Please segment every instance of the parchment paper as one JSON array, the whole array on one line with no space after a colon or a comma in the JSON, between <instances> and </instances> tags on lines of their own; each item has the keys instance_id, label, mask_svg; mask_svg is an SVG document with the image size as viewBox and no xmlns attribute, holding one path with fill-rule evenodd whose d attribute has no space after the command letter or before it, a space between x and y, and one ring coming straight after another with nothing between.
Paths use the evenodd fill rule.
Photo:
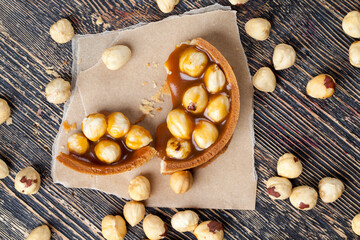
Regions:
<instances>
[{"instance_id":1,"label":"parchment paper","mask_svg":"<svg viewBox=\"0 0 360 240\"><path fill-rule=\"evenodd\" d=\"M240 116L237 127L227 151L205 168L199 169L194 172L194 185L187 193L179 195L174 194L169 185L170 176L160 175L160 159L156 158L139 168L128 172L115 175L103 176L93 176L79 173L64 166L54 159L61 152L67 152L66 141L71 131L67 135L61 126L53 148L53 162L52 175L55 183L60 183L67 187L91 188L96 189L128 199L128 183L134 177L141 174L149 178L152 186L151 198L145 202L148 207L238 209L254 209L255 205L257 177L254 169L253 150L254 141L253 134L253 92L246 58L240 41L238 29L236 22L236 12L217 5L208 8L190 12L180 16L170 17L162 21L134 27L126 30L121 30L94 35L76 36L73 41L74 65L73 95L66 107L63 119L71 123L76 122L79 130L82 120L86 115L103 110L123 112L133 122L140 118L143 114L139 109L142 99L150 99L160 88L166 79L166 73L163 64L177 44L197 37L201 37L213 44L227 59L233 68L238 81L241 99ZM129 62L118 71L109 71L101 61L101 54L103 50L115 44L126 44L132 51L132 56ZM155 136L156 126L165 121L167 113L171 110L171 97L165 95L162 103L156 103L154 107L161 107L163 111L153 111L154 117L147 116L140 124L148 129Z\"/></svg>"}]
</instances>

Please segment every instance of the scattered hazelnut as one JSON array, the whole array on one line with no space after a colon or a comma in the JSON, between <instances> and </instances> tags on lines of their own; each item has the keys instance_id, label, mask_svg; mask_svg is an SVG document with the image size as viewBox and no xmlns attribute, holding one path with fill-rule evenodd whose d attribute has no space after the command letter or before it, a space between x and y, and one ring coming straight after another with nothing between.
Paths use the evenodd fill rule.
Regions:
<instances>
[{"instance_id":1,"label":"scattered hazelnut","mask_svg":"<svg viewBox=\"0 0 360 240\"><path fill-rule=\"evenodd\" d=\"M253 38L260 41L263 41L267 39L270 33L271 27L271 25L269 21L263 18L252 18L254 19L250 19L245 25L245 30L248 35Z\"/></svg>"},{"instance_id":2,"label":"scattered hazelnut","mask_svg":"<svg viewBox=\"0 0 360 240\"><path fill-rule=\"evenodd\" d=\"M192 186L193 182L193 178L192 174L188 171L179 171L172 174L170 180L170 186L175 193L177 194L181 194L187 192Z\"/></svg>"},{"instance_id":3,"label":"scattered hazelnut","mask_svg":"<svg viewBox=\"0 0 360 240\"><path fill-rule=\"evenodd\" d=\"M315 207L318 198L318 194L314 188L307 186L300 186L293 188L293 189L290 196L290 201L293 206L301 210L309 210Z\"/></svg>"},{"instance_id":4,"label":"scattered hazelnut","mask_svg":"<svg viewBox=\"0 0 360 240\"><path fill-rule=\"evenodd\" d=\"M0 160L0 179L2 179L6 178L9 174L9 170L7 165L1 158Z\"/></svg>"},{"instance_id":5,"label":"scattered hazelnut","mask_svg":"<svg viewBox=\"0 0 360 240\"><path fill-rule=\"evenodd\" d=\"M220 240L224 239L224 229L222 224L218 222L214 221L207 221L203 222L196 227L194 231L194 234L198 240Z\"/></svg>"},{"instance_id":6,"label":"scattered hazelnut","mask_svg":"<svg viewBox=\"0 0 360 240\"><path fill-rule=\"evenodd\" d=\"M73 152L80 155L84 154L88 151L89 147L89 143L87 138L86 138L84 134L80 133L77 133L73 134L69 137L67 142L67 146L70 152Z\"/></svg>"},{"instance_id":7,"label":"scattered hazelnut","mask_svg":"<svg viewBox=\"0 0 360 240\"><path fill-rule=\"evenodd\" d=\"M354 66L358 68L360 68L360 41L355 41L357 42L352 43L349 49L349 57L350 63Z\"/></svg>"},{"instance_id":8,"label":"scattered hazelnut","mask_svg":"<svg viewBox=\"0 0 360 240\"><path fill-rule=\"evenodd\" d=\"M124 219L120 216L118 215L114 216L112 215L108 215L103 218L102 223L102 234L105 239L110 240L120 240L124 239L127 232L126 224Z\"/></svg>"},{"instance_id":9,"label":"scattered hazelnut","mask_svg":"<svg viewBox=\"0 0 360 240\"><path fill-rule=\"evenodd\" d=\"M167 235L168 229L166 225L161 218L155 215L150 214L146 216L143 221L143 229L145 233L145 234L149 239L154 240L163 239Z\"/></svg>"},{"instance_id":10,"label":"scattered hazelnut","mask_svg":"<svg viewBox=\"0 0 360 240\"><path fill-rule=\"evenodd\" d=\"M206 87L209 92L214 94L219 92L223 90L224 86L225 86L226 80L224 73L217 64L211 64L207 69L204 76L204 82Z\"/></svg>"},{"instance_id":11,"label":"scattered hazelnut","mask_svg":"<svg viewBox=\"0 0 360 240\"><path fill-rule=\"evenodd\" d=\"M191 151L191 145L190 141L186 140L178 139L174 137L170 139L169 139L167 143L166 152L167 156L171 158L178 159L184 159L188 157L190 155Z\"/></svg>"},{"instance_id":12,"label":"scattered hazelnut","mask_svg":"<svg viewBox=\"0 0 360 240\"><path fill-rule=\"evenodd\" d=\"M145 214L145 207L143 203L135 201L131 200L133 201L127 202L124 206L123 213L126 220L129 224L133 227L139 223L144 218Z\"/></svg>"},{"instance_id":13,"label":"scattered hazelnut","mask_svg":"<svg viewBox=\"0 0 360 240\"><path fill-rule=\"evenodd\" d=\"M250 0L229 0L229 2L233 5L237 5L244 4Z\"/></svg>"},{"instance_id":14,"label":"scattered hazelnut","mask_svg":"<svg viewBox=\"0 0 360 240\"><path fill-rule=\"evenodd\" d=\"M273 55L273 62L275 70L281 70L286 69L294 65L296 58L296 53L293 47L287 44L280 44L275 47Z\"/></svg>"},{"instance_id":15,"label":"scattered hazelnut","mask_svg":"<svg viewBox=\"0 0 360 240\"><path fill-rule=\"evenodd\" d=\"M133 179L130 182L128 190L130 197L134 200L138 201L142 201L147 199L150 197L151 189L150 183L148 179L146 177L142 176L138 176Z\"/></svg>"},{"instance_id":16,"label":"scattered hazelnut","mask_svg":"<svg viewBox=\"0 0 360 240\"><path fill-rule=\"evenodd\" d=\"M334 93L336 88L336 84L335 81L330 75L326 74L320 74L309 81L306 88L307 94L312 97L315 98L325 99L331 97Z\"/></svg>"},{"instance_id":17,"label":"scattered hazelnut","mask_svg":"<svg viewBox=\"0 0 360 240\"><path fill-rule=\"evenodd\" d=\"M121 157L121 149L118 143L115 142L111 140L100 140L95 146L94 151L97 157L100 161L109 164L118 161Z\"/></svg>"},{"instance_id":18,"label":"scattered hazelnut","mask_svg":"<svg viewBox=\"0 0 360 240\"><path fill-rule=\"evenodd\" d=\"M128 62L131 56L131 51L128 46L122 45L117 45L106 49L105 50L102 55L102 60L106 66L109 70L117 70L119 69Z\"/></svg>"},{"instance_id":19,"label":"scattered hazelnut","mask_svg":"<svg viewBox=\"0 0 360 240\"><path fill-rule=\"evenodd\" d=\"M268 67L262 67L256 72L252 79L253 85L255 88L261 91L266 92L272 92L275 90L276 86L276 78L272 70Z\"/></svg>"},{"instance_id":20,"label":"scattered hazelnut","mask_svg":"<svg viewBox=\"0 0 360 240\"><path fill-rule=\"evenodd\" d=\"M102 136L106 133L107 127L106 119L104 114L96 113L87 116L82 122L81 127L82 125L82 130L85 136L90 140L94 142L98 141Z\"/></svg>"},{"instance_id":21,"label":"scattered hazelnut","mask_svg":"<svg viewBox=\"0 0 360 240\"><path fill-rule=\"evenodd\" d=\"M60 104L65 102L70 98L71 94L70 87L70 83L61 78L57 78L48 83L46 87L45 92L47 100L51 103L56 104Z\"/></svg>"},{"instance_id":22,"label":"scattered hazelnut","mask_svg":"<svg viewBox=\"0 0 360 240\"><path fill-rule=\"evenodd\" d=\"M270 198L274 200L282 200L286 199L290 196L292 188L292 184L291 183L287 178L279 177L271 177L267 182L266 184L268 193Z\"/></svg>"},{"instance_id":23,"label":"scattered hazelnut","mask_svg":"<svg viewBox=\"0 0 360 240\"><path fill-rule=\"evenodd\" d=\"M130 129L126 136L126 145L131 149L136 150L148 145L149 143L153 141L152 137L149 131L142 127L143 126L133 125Z\"/></svg>"},{"instance_id":24,"label":"scattered hazelnut","mask_svg":"<svg viewBox=\"0 0 360 240\"><path fill-rule=\"evenodd\" d=\"M344 186L343 182L336 178L326 177L322 179L321 179L318 186L320 198L326 203L330 203L335 201L339 198L340 198L342 194L344 191Z\"/></svg>"},{"instance_id":25,"label":"scattered hazelnut","mask_svg":"<svg viewBox=\"0 0 360 240\"><path fill-rule=\"evenodd\" d=\"M43 225L36 228L30 233L26 239L27 240L50 240L51 238L51 232L48 226L47 225Z\"/></svg>"},{"instance_id":26,"label":"scattered hazelnut","mask_svg":"<svg viewBox=\"0 0 360 240\"><path fill-rule=\"evenodd\" d=\"M120 112L112 112L107 118L107 131L109 134L111 136L115 138L120 138L126 135L128 132L130 128L130 122L128 118L123 114Z\"/></svg>"},{"instance_id":27,"label":"scattered hazelnut","mask_svg":"<svg viewBox=\"0 0 360 240\"><path fill-rule=\"evenodd\" d=\"M172 216L171 223L172 226L176 231L181 232L194 231L198 224L199 218L197 214L194 211L188 210L184 211L181 211Z\"/></svg>"},{"instance_id":28,"label":"scattered hazelnut","mask_svg":"<svg viewBox=\"0 0 360 240\"><path fill-rule=\"evenodd\" d=\"M358 214L353 218L352 223L352 228L355 233L355 234L360 235L360 213Z\"/></svg>"},{"instance_id":29,"label":"scattered hazelnut","mask_svg":"<svg viewBox=\"0 0 360 240\"><path fill-rule=\"evenodd\" d=\"M203 72L208 62L208 58L206 54L205 53L198 50L194 47L190 47L185 50L181 55L179 61L179 65L180 71L185 73L190 76L195 77L199 77Z\"/></svg>"},{"instance_id":30,"label":"scattered hazelnut","mask_svg":"<svg viewBox=\"0 0 360 240\"><path fill-rule=\"evenodd\" d=\"M173 11L174 7L179 3L179 0L156 0L158 6L160 10L164 13L168 13L172 11Z\"/></svg>"},{"instance_id":31,"label":"scattered hazelnut","mask_svg":"<svg viewBox=\"0 0 360 240\"><path fill-rule=\"evenodd\" d=\"M356 11L351 11L345 16L342 23L342 27L345 33L350 36L354 38L360 38L360 12Z\"/></svg>"},{"instance_id":32,"label":"scattered hazelnut","mask_svg":"<svg viewBox=\"0 0 360 240\"><path fill-rule=\"evenodd\" d=\"M55 42L60 43L66 43L70 41L74 36L74 29L70 21L66 19L62 19L58 21L51 26L49 31L52 38Z\"/></svg>"},{"instance_id":33,"label":"scattered hazelnut","mask_svg":"<svg viewBox=\"0 0 360 240\"><path fill-rule=\"evenodd\" d=\"M178 138L184 139L187 140L191 139L191 135L194 128L194 121L192 117L182 109L175 109L168 113L167 118L167 126L172 135Z\"/></svg>"},{"instance_id":34,"label":"scattered hazelnut","mask_svg":"<svg viewBox=\"0 0 360 240\"><path fill-rule=\"evenodd\" d=\"M206 90L200 85L198 86L194 86L190 88L184 93L182 103L184 107L185 108L190 112L195 114L202 113L205 109L207 105L208 101L208 96Z\"/></svg>"},{"instance_id":35,"label":"scattered hazelnut","mask_svg":"<svg viewBox=\"0 0 360 240\"><path fill-rule=\"evenodd\" d=\"M210 99L208 105L206 109L206 115L212 120L217 123L222 121L226 118L229 113L230 109L230 102L228 96L223 94L219 94L217 95L213 95Z\"/></svg>"},{"instance_id":36,"label":"scattered hazelnut","mask_svg":"<svg viewBox=\"0 0 360 240\"><path fill-rule=\"evenodd\" d=\"M10 108L6 100L5 100L1 98L0 99L0 124L4 123L7 119L9 119L11 112Z\"/></svg>"},{"instance_id":37,"label":"scattered hazelnut","mask_svg":"<svg viewBox=\"0 0 360 240\"><path fill-rule=\"evenodd\" d=\"M290 153L286 153L280 157L277 164L277 171L278 175L283 177L293 179L293 178L297 178L301 173L303 168L300 160L292 154Z\"/></svg>"},{"instance_id":38,"label":"scattered hazelnut","mask_svg":"<svg viewBox=\"0 0 360 240\"><path fill-rule=\"evenodd\" d=\"M17 173L15 179L15 189L21 193L24 194L33 194L37 193L40 187L41 180L40 176L36 170L31 167L27 167Z\"/></svg>"},{"instance_id":39,"label":"scattered hazelnut","mask_svg":"<svg viewBox=\"0 0 360 240\"><path fill-rule=\"evenodd\" d=\"M218 130L214 124L205 120L202 120L197 123L193 133L193 138L197 146L198 147L202 149L206 149L210 147L217 139L219 135L219 134Z\"/></svg>"}]
</instances>

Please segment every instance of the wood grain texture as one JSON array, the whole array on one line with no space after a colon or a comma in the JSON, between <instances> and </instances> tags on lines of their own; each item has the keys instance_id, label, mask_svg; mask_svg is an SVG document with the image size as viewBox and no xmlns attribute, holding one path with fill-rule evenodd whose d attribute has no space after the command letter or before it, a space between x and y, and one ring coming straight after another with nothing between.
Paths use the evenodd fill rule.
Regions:
<instances>
[{"instance_id":1,"label":"wood grain texture","mask_svg":"<svg viewBox=\"0 0 360 240\"><path fill-rule=\"evenodd\" d=\"M259 180L256 211L195 210L203 221L210 219L223 222L227 239L356 239L356 235L351 231L351 218L360 211L360 135L359 122L360 70L351 66L348 60L348 48L354 40L344 34L341 28L341 20L349 11L359 9L359 2L355 0L342 1L322 0L317 1L307 0L300 1L284 0L251 0L244 5L231 7L237 11L238 23L244 48L247 55L251 74L263 66L270 66L273 49L278 43L287 43L295 47L298 57L294 67L276 72L278 84L275 92L269 94L256 91L254 99L255 115L255 162ZM131 0L114 1L96 0L48 0L10 1L0 0L0 96L8 100L12 109L13 125L0 124L0 157L6 161L10 168L10 177L0 181L0 239L24 239L32 229L42 224L50 224L53 239L101 239L101 219L108 214L121 214L124 204L122 199L93 190L81 189L68 189L60 185L54 185L50 176L51 148L63 111L63 105L54 105L47 102L44 96L44 90L47 83L58 75L70 81L71 63L71 43L60 45L51 40L47 30L58 19L65 17L72 21L77 34L97 33L129 26L141 22L157 21L169 16L213 4L214 0L194 1L181 1L170 15L159 12L155 1ZM292 152L303 161L304 171L298 179L292 181L295 186L305 184L315 187L323 176L335 176L344 181L346 188L343 197L333 204L325 204L320 201L315 209L305 212L296 211L287 200L275 202L269 199L265 191L265 183L268 178L275 175L277 158L286 152ZM337 90L332 98L325 100L316 100L308 97L305 92L306 83L311 77L321 73L331 74L338 83ZM33 196L20 195L14 188L15 173L29 165L34 166L43 177L40 192ZM255 41L244 33L244 24L253 17L264 17L272 23L270 38L262 42ZM157 214L169 224L175 209L147 208L147 213ZM129 227L126 239L145 239L141 225ZM189 233L180 233L170 230L167 239L196 239ZM96 20L101 14L106 24L97 25ZM230 5L226 0L220 0L221 5Z\"/></svg>"}]
</instances>

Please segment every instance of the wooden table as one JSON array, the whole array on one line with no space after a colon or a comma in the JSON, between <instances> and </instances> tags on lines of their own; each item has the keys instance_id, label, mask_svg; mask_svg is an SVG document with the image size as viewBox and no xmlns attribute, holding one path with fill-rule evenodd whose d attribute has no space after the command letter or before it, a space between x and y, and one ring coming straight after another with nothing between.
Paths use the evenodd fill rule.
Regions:
<instances>
[{"instance_id":1,"label":"wooden table","mask_svg":"<svg viewBox=\"0 0 360 240\"><path fill-rule=\"evenodd\" d=\"M351 231L351 218L360 211L360 160L360 136L359 121L360 71L349 64L348 57L348 48L354 40L343 33L341 26L342 18L350 11L360 8L357 0L342 1L322 0L250 0L246 5L233 7L237 12L239 28L252 75L260 66L271 66L271 58L275 44L288 43L295 47L297 54L296 65L286 70L276 72L278 84L275 92L269 94L256 91L254 100L255 112L255 164L259 180L256 211L196 210L202 220L212 219L220 221L224 224L227 239L355 239L356 235ZM62 16L71 19L78 34L96 33L125 27L141 22L157 21L169 16L159 11L154 1L56 0L43 1L39 0L0 0L0 96L9 101L12 111L13 125L0 125L0 157L6 161L10 168L10 177L0 181L0 239L24 239L33 228L45 223L51 226L53 239L101 239L101 218L108 214L122 213L124 200L98 191L83 189L70 189L54 184L50 176L51 162L51 149L63 112L63 105L54 105L47 102L44 93L45 85L57 75L71 81L71 44L59 45L50 39L48 28ZM265 181L276 174L276 164L278 157L286 152L292 152L302 160L305 169L300 177L293 181L294 185L306 184L315 187L323 176L335 176L344 181L346 188L343 198L329 205L319 201L315 209L301 212L293 208L288 200L275 202L269 199L265 190ZM316 100L308 97L305 92L306 83L311 77L321 73L331 74L338 83L335 95L327 100ZM22 195L14 189L14 178L16 173L27 165L33 165L42 175L41 191L33 196ZM271 21L272 27L270 38L263 42L255 41L244 33L244 23L254 17L263 17ZM177 14L216 3L212 0L200 1L181 1L172 14ZM169 223L175 209L147 208L147 213L156 213ZM126 239L145 239L140 223L137 227L129 227ZM191 233L180 234L171 229L167 239L195 239ZM107 24L96 25L96 19L100 14ZM221 5L230 5L226 0L220 0Z\"/></svg>"}]
</instances>

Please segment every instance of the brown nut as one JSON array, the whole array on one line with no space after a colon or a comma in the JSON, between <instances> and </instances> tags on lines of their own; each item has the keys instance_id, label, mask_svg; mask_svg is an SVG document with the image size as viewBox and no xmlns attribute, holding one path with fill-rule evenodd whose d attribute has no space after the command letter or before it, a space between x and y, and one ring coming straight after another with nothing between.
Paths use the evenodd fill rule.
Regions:
<instances>
[{"instance_id":1,"label":"brown nut","mask_svg":"<svg viewBox=\"0 0 360 240\"><path fill-rule=\"evenodd\" d=\"M173 110L168 113L167 118L167 126L169 130L173 136L178 138L187 140L191 139L191 135L194 129L194 121L192 117L187 113L183 110L178 108Z\"/></svg>"},{"instance_id":2,"label":"brown nut","mask_svg":"<svg viewBox=\"0 0 360 240\"><path fill-rule=\"evenodd\" d=\"M283 177L293 179L293 178L297 178L302 173L302 169L303 169L301 161L291 153L286 153L280 157L277 164L277 171L278 175Z\"/></svg>"},{"instance_id":3,"label":"brown nut","mask_svg":"<svg viewBox=\"0 0 360 240\"><path fill-rule=\"evenodd\" d=\"M147 199L150 197L151 189L150 183L148 179L146 177L142 176L138 176L133 179L130 182L128 190L130 197L134 200L138 201L142 201Z\"/></svg>"},{"instance_id":4,"label":"brown nut","mask_svg":"<svg viewBox=\"0 0 360 240\"><path fill-rule=\"evenodd\" d=\"M209 60L206 54L205 53L198 50L194 47L191 47L187 49L181 54L179 61L179 67L181 72L185 73L190 76L195 77L199 77L204 71L205 67L206 67Z\"/></svg>"},{"instance_id":5,"label":"brown nut","mask_svg":"<svg viewBox=\"0 0 360 240\"><path fill-rule=\"evenodd\" d=\"M252 18L254 19L250 19L245 25L245 30L248 35L253 38L259 41L263 41L267 39L270 33L271 27L271 25L269 21L263 18Z\"/></svg>"},{"instance_id":6,"label":"brown nut","mask_svg":"<svg viewBox=\"0 0 360 240\"><path fill-rule=\"evenodd\" d=\"M67 144L69 151L80 155L84 154L88 151L89 147L89 142L88 140L83 133L74 133L76 134L72 134L68 139Z\"/></svg>"},{"instance_id":7,"label":"brown nut","mask_svg":"<svg viewBox=\"0 0 360 240\"><path fill-rule=\"evenodd\" d=\"M307 186L300 186L293 188L293 189L290 196L290 201L293 206L301 210L309 210L315 207L317 202L318 196L318 194L314 188Z\"/></svg>"},{"instance_id":8,"label":"brown nut","mask_svg":"<svg viewBox=\"0 0 360 240\"><path fill-rule=\"evenodd\" d=\"M360 213L358 214L353 218L352 223L352 228L355 234L360 235Z\"/></svg>"},{"instance_id":9,"label":"brown nut","mask_svg":"<svg viewBox=\"0 0 360 240\"><path fill-rule=\"evenodd\" d=\"M276 86L276 78L272 70L268 67L262 67L256 72L252 79L253 85L255 88L261 91L266 92L272 92L275 90Z\"/></svg>"},{"instance_id":10,"label":"brown nut","mask_svg":"<svg viewBox=\"0 0 360 240\"><path fill-rule=\"evenodd\" d=\"M4 123L7 119L9 119L11 112L10 108L6 100L5 100L1 98L0 99L0 124Z\"/></svg>"},{"instance_id":11,"label":"brown nut","mask_svg":"<svg viewBox=\"0 0 360 240\"><path fill-rule=\"evenodd\" d=\"M331 97L334 93L336 88L336 84L334 78L327 74L320 74L309 81L306 88L307 94L312 97L315 98L325 99Z\"/></svg>"},{"instance_id":12,"label":"brown nut","mask_svg":"<svg viewBox=\"0 0 360 240\"><path fill-rule=\"evenodd\" d=\"M124 45L116 45L105 49L105 50L102 54L102 60L107 68L110 70L117 70L119 69L129 61L131 56L131 52L130 48Z\"/></svg>"},{"instance_id":13,"label":"brown nut","mask_svg":"<svg viewBox=\"0 0 360 240\"><path fill-rule=\"evenodd\" d=\"M230 109L230 101L228 97L224 94L217 94L219 95L214 95L210 98L205 114L213 121L217 123L222 121L226 118L229 113Z\"/></svg>"},{"instance_id":14,"label":"brown nut","mask_svg":"<svg viewBox=\"0 0 360 240\"><path fill-rule=\"evenodd\" d=\"M132 201L127 202L124 206L123 213L126 220L130 225L134 227L136 225L144 218L145 214L145 207L143 203L132 200Z\"/></svg>"},{"instance_id":15,"label":"brown nut","mask_svg":"<svg viewBox=\"0 0 360 240\"><path fill-rule=\"evenodd\" d=\"M286 69L294 65L294 64L296 60L296 53L293 47L287 44L280 44L275 47L273 55L273 62L275 70L281 70Z\"/></svg>"},{"instance_id":16,"label":"brown nut","mask_svg":"<svg viewBox=\"0 0 360 240\"><path fill-rule=\"evenodd\" d=\"M170 139L169 139L167 143L166 151L166 155L171 158L178 159L185 159L190 155L191 151L191 145L190 141L186 140L178 139L174 137Z\"/></svg>"},{"instance_id":17,"label":"brown nut","mask_svg":"<svg viewBox=\"0 0 360 240\"><path fill-rule=\"evenodd\" d=\"M271 177L267 182L266 184L267 190L268 193L270 198L274 200L282 200L286 199L290 196L292 188L292 184L291 183L287 178L279 177Z\"/></svg>"},{"instance_id":18,"label":"brown nut","mask_svg":"<svg viewBox=\"0 0 360 240\"><path fill-rule=\"evenodd\" d=\"M226 82L226 79L224 73L221 69L217 64L211 64L207 69L204 76L204 82L206 87L208 91L209 92L214 94L218 93L223 90Z\"/></svg>"},{"instance_id":19,"label":"brown nut","mask_svg":"<svg viewBox=\"0 0 360 240\"><path fill-rule=\"evenodd\" d=\"M127 232L126 224L124 219L120 216L118 215L114 216L112 215L108 215L103 218L102 223L102 234L105 239L110 240L120 240L124 239Z\"/></svg>"},{"instance_id":20,"label":"brown nut","mask_svg":"<svg viewBox=\"0 0 360 240\"><path fill-rule=\"evenodd\" d=\"M126 136L126 141L125 139L126 146L130 148L131 149L136 150L148 145L153 141L153 139L149 131L142 127L143 126L133 125L130 129Z\"/></svg>"},{"instance_id":21,"label":"brown nut","mask_svg":"<svg viewBox=\"0 0 360 240\"><path fill-rule=\"evenodd\" d=\"M192 174L188 171L179 171L172 174L170 180L170 186L175 193L177 194L181 194L187 192L192 186L193 182L193 178Z\"/></svg>"},{"instance_id":22,"label":"brown nut","mask_svg":"<svg viewBox=\"0 0 360 240\"><path fill-rule=\"evenodd\" d=\"M50 34L50 35L55 42L60 43L65 43L70 41L74 36L74 29L70 21L66 19L61 19L52 25L49 30Z\"/></svg>"},{"instance_id":23,"label":"brown nut","mask_svg":"<svg viewBox=\"0 0 360 240\"><path fill-rule=\"evenodd\" d=\"M325 177L320 180L319 185L318 184L320 198L326 203L330 203L335 201L339 198L340 198L342 194L344 191L344 186L343 182L336 178L329 177Z\"/></svg>"},{"instance_id":24,"label":"brown nut","mask_svg":"<svg viewBox=\"0 0 360 240\"><path fill-rule=\"evenodd\" d=\"M224 239L224 229L222 224L218 222L214 221L207 221L203 222L196 227L194 231L194 234L198 240L220 240Z\"/></svg>"},{"instance_id":25,"label":"brown nut","mask_svg":"<svg viewBox=\"0 0 360 240\"><path fill-rule=\"evenodd\" d=\"M107 118L107 130L108 134L114 138L120 138L124 136L128 133L129 130L131 125L129 120L125 115L120 112L112 112Z\"/></svg>"},{"instance_id":26,"label":"brown nut","mask_svg":"<svg viewBox=\"0 0 360 240\"><path fill-rule=\"evenodd\" d=\"M155 215L150 214L146 216L143 221L143 229L145 234L149 239L154 240L163 239L167 235L168 229L166 225L161 218Z\"/></svg>"},{"instance_id":27,"label":"brown nut","mask_svg":"<svg viewBox=\"0 0 360 240\"><path fill-rule=\"evenodd\" d=\"M61 78L57 78L48 83L46 87L45 92L47 100L51 103L56 104L60 104L65 102L70 98L71 94L70 87L70 83Z\"/></svg>"},{"instance_id":28,"label":"brown nut","mask_svg":"<svg viewBox=\"0 0 360 240\"><path fill-rule=\"evenodd\" d=\"M194 141L198 147L202 149L206 149L210 147L213 143L214 144L217 139L219 135L218 129L217 129L215 125L208 121L204 120L200 120L196 125L196 126L193 133L193 137Z\"/></svg>"},{"instance_id":29,"label":"brown nut","mask_svg":"<svg viewBox=\"0 0 360 240\"><path fill-rule=\"evenodd\" d=\"M181 211L175 214L171 219L171 224L174 229L179 232L181 232L194 231L195 229L198 225L199 217L195 212L190 210L185 210L187 211Z\"/></svg>"},{"instance_id":30,"label":"brown nut","mask_svg":"<svg viewBox=\"0 0 360 240\"><path fill-rule=\"evenodd\" d=\"M360 38L360 12L356 11L351 11L345 16L342 23L342 27L345 33L350 36L354 38Z\"/></svg>"},{"instance_id":31,"label":"brown nut","mask_svg":"<svg viewBox=\"0 0 360 240\"><path fill-rule=\"evenodd\" d=\"M9 174L9 170L7 165L1 158L0 160L0 179L2 179L6 178Z\"/></svg>"},{"instance_id":32,"label":"brown nut","mask_svg":"<svg viewBox=\"0 0 360 240\"><path fill-rule=\"evenodd\" d=\"M174 8L179 2L179 0L156 0L157 4L159 8L163 13L167 13L171 12Z\"/></svg>"},{"instance_id":33,"label":"brown nut","mask_svg":"<svg viewBox=\"0 0 360 240\"><path fill-rule=\"evenodd\" d=\"M244 4L250 0L229 0L229 2L233 5L239 5Z\"/></svg>"},{"instance_id":34,"label":"brown nut","mask_svg":"<svg viewBox=\"0 0 360 240\"><path fill-rule=\"evenodd\" d=\"M82 122L82 130L85 136L90 140L94 142L98 141L106 132L107 126L105 115L98 113L93 113L95 114L91 114L85 118Z\"/></svg>"},{"instance_id":35,"label":"brown nut","mask_svg":"<svg viewBox=\"0 0 360 240\"><path fill-rule=\"evenodd\" d=\"M96 156L100 161L109 164L118 161L121 157L121 149L118 143L115 142L111 140L100 140L95 146L94 151L96 155Z\"/></svg>"},{"instance_id":36,"label":"brown nut","mask_svg":"<svg viewBox=\"0 0 360 240\"><path fill-rule=\"evenodd\" d=\"M355 41L357 42L352 43L349 49L349 60L352 65L358 68L360 68L360 41Z\"/></svg>"},{"instance_id":37,"label":"brown nut","mask_svg":"<svg viewBox=\"0 0 360 240\"><path fill-rule=\"evenodd\" d=\"M208 101L208 96L206 91L201 84L197 86L194 86L190 88L184 93L182 101L183 106L190 112L195 114L202 113L205 109L207 105Z\"/></svg>"},{"instance_id":38,"label":"brown nut","mask_svg":"<svg viewBox=\"0 0 360 240\"><path fill-rule=\"evenodd\" d=\"M31 167L27 167L17 173L15 179L15 189L21 193L24 194L33 194L37 193L40 187L41 180L40 176L36 170Z\"/></svg>"},{"instance_id":39,"label":"brown nut","mask_svg":"<svg viewBox=\"0 0 360 240\"><path fill-rule=\"evenodd\" d=\"M32 230L32 231L28 236L26 239L27 240L50 240L51 238L51 232L48 226L46 225L42 225Z\"/></svg>"}]
</instances>

